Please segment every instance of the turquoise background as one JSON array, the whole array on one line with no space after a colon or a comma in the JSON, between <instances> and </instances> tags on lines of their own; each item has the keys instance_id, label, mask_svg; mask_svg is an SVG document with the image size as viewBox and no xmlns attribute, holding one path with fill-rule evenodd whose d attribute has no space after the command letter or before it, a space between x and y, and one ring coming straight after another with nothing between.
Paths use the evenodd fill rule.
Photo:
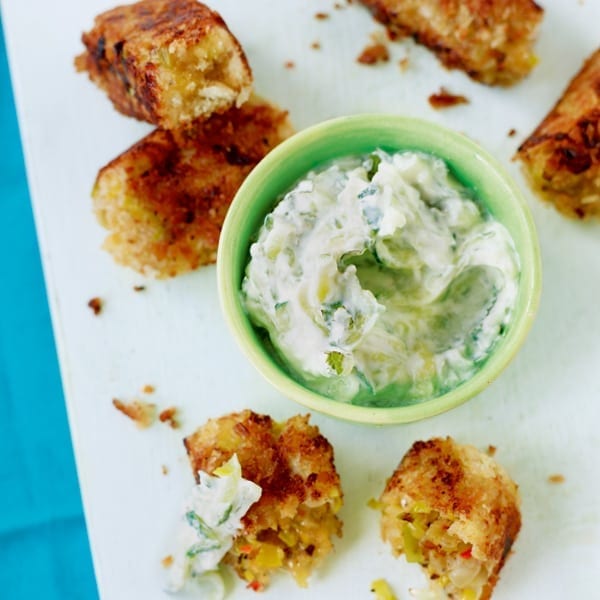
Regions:
<instances>
[{"instance_id":1,"label":"turquoise background","mask_svg":"<svg viewBox=\"0 0 600 600\"><path fill-rule=\"evenodd\" d=\"M0 26L0 217L3 221L0 243L0 596L3 600L40 599L47 600L98 599L74 462L37 244L7 64L3 33Z\"/></svg>"}]
</instances>

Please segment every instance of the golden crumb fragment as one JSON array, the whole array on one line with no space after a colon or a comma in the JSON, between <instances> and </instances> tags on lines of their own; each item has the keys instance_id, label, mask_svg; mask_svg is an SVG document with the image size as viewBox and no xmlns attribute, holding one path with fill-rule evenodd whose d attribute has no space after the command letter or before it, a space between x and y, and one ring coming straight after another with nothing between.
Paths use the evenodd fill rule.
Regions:
<instances>
[{"instance_id":1,"label":"golden crumb fragment","mask_svg":"<svg viewBox=\"0 0 600 600\"><path fill-rule=\"evenodd\" d=\"M371 11L375 18L386 26L392 39L410 36L433 51L447 68L462 69L473 79L489 85L511 85L525 77L536 63L533 47L544 10L532 0L435 0L360 0Z\"/></svg>"},{"instance_id":2,"label":"golden crumb fragment","mask_svg":"<svg viewBox=\"0 0 600 600\"><path fill-rule=\"evenodd\" d=\"M548 481L553 484L560 484L564 483L565 479L565 477L561 474L553 474L548 477Z\"/></svg>"},{"instance_id":3,"label":"golden crumb fragment","mask_svg":"<svg viewBox=\"0 0 600 600\"><path fill-rule=\"evenodd\" d=\"M136 399L131 402L126 403L114 397L112 401L114 407L136 423L139 429L144 429L149 427L156 421L156 405Z\"/></svg>"},{"instance_id":4,"label":"golden crumb fragment","mask_svg":"<svg viewBox=\"0 0 600 600\"><path fill-rule=\"evenodd\" d=\"M316 20L324 20L329 19L330 16L329 13L323 12L318 12L314 15Z\"/></svg>"},{"instance_id":5,"label":"golden crumb fragment","mask_svg":"<svg viewBox=\"0 0 600 600\"><path fill-rule=\"evenodd\" d=\"M96 315L96 316L100 314L103 308L103 301L100 297L95 297L91 299L87 302L88 307L92 309L94 315Z\"/></svg>"},{"instance_id":6,"label":"golden crumb fragment","mask_svg":"<svg viewBox=\"0 0 600 600\"><path fill-rule=\"evenodd\" d=\"M78 71L87 71L90 79L106 92L116 109L122 113L168 129L173 129L197 119L241 105L249 98L252 87L252 74L243 50L219 14L196 0L143 0L133 4L117 7L96 16L93 28L81 37L86 50L74 60Z\"/></svg>"},{"instance_id":7,"label":"golden crumb fragment","mask_svg":"<svg viewBox=\"0 0 600 600\"><path fill-rule=\"evenodd\" d=\"M491 457L492 457L496 454L497 450L497 447L493 445L488 445L487 450L487 454Z\"/></svg>"},{"instance_id":8,"label":"golden crumb fragment","mask_svg":"<svg viewBox=\"0 0 600 600\"><path fill-rule=\"evenodd\" d=\"M397 600L388 582L384 579L377 579L372 582L371 587L371 591L374 595L374 600Z\"/></svg>"},{"instance_id":9,"label":"golden crumb fragment","mask_svg":"<svg viewBox=\"0 0 600 600\"><path fill-rule=\"evenodd\" d=\"M143 386L142 391L145 394L151 394L155 392L155 388L153 385L147 384Z\"/></svg>"},{"instance_id":10,"label":"golden crumb fragment","mask_svg":"<svg viewBox=\"0 0 600 600\"><path fill-rule=\"evenodd\" d=\"M452 93L442 86L438 92L429 96L428 100L431 106L436 110L449 108L461 104L468 104L469 102L468 98L462 95Z\"/></svg>"},{"instance_id":11,"label":"golden crumb fragment","mask_svg":"<svg viewBox=\"0 0 600 600\"><path fill-rule=\"evenodd\" d=\"M571 218L583 219L589 217L600 217L600 48L585 61L580 70L571 81L560 99L534 131L519 147L516 156L522 163L524 171L533 189L545 200L553 204L558 211Z\"/></svg>"},{"instance_id":12,"label":"golden crumb fragment","mask_svg":"<svg viewBox=\"0 0 600 600\"><path fill-rule=\"evenodd\" d=\"M174 559L172 555L166 555L161 561L161 563L164 568L168 568L172 566Z\"/></svg>"},{"instance_id":13,"label":"golden crumb fragment","mask_svg":"<svg viewBox=\"0 0 600 600\"><path fill-rule=\"evenodd\" d=\"M284 62L284 67L287 69L293 69L295 66L295 62L290 60Z\"/></svg>"},{"instance_id":14,"label":"golden crumb fragment","mask_svg":"<svg viewBox=\"0 0 600 600\"><path fill-rule=\"evenodd\" d=\"M92 193L97 220L110 232L103 246L118 263L160 278L176 276L215 261L219 237L226 213L236 192L254 166L274 147L293 132L287 112L261 99L254 98L242 106L203 121L196 121L185 129L169 131L158 129L148 135L99 171Z\"/></svg>"},{"instance_id":15,"label":"golden crumb fragment","mask_svg":"<svg viewBox=\"0 0 600 600\"><path fill-rule=\"evenodd\" d=\"M311 43L311 48L315 50L317 50L321 49L321 44L319 41L315 41Z\"/></svg>"},{"instance_id":16,"label":"golden crumb fragment","mask_svg":"<svg viewBox=\"0 0 600 600\"><path fill-rule=\"evenodd\" d=\"M167 466L162 464L161 469L162 474L166 476L169 472L169 470Z\"/></svg>"},{"instance_id":17,"label":"golden crumb fragment","mask_svg":"<svg viewBox=\"0 0 600 600\"><path fill-rule=\"evenodd\" d=\"M406 56L397 61L401 71L406 71L408 68L410 63L409 58Z\"/></svg>"},{"instance_id":18,"label":"golden crumb fragment","mask_svg":"<svg viewBox=\"0 0 600 600\"><path fill-rule=\"evenodd\" d=\"M306 586L311 573L333 550L333 536L341 536L342 524L337 514L343 502L340 480L334 464L333 448L316 426L309 425L309 416L295 416L282 423L276 423L268 416L247 410L211 420L184 440L194 475L201 471L212 473L236 454L241 466L243 477L259 485L262 490L261 498L252 505L242 520L242 526L224 560L229 563L252 590L259 591L268 585L272 574L279 570L287 570L301 587Z\"/></svg>"},{"instance_id":19,"label":"golden crumb fragment","mask_svg":"<svg viewBox=\"0 0 600 600\"><path fill-rule=\"evenodd\" d=\"M408 562L418 563L425 570L434 590L451 598L486 600L490 598L503 566L521 527L520 500L517 486L491 457L472 446L458 444L448 437L415 442L387 482L381 497L381 535L390 545L394 555L404 554Z\"/></svg>"},{"instance_id":20,"label":"golden crumb fragment","mask_svg":"<svg viewBox=\"0 0 600 600\"><path fill-rule=\"evenodd\" d=\"M145 291L146 287L143 285L137 285L133 287L134 291L137 292Z\"/></svg>"},{"instance_id":21,"label":"golden crumb fragment","mask_svg":"<svg viewBox=\"0 0 600 600\"><path fill-rule=\"evenodd\" d=\"M384 62L388 62L390 58L389 51L386 45L380 42L377 42L366 46L356 60L361 64L372 65Z\"/></svg>"},{"instance_id":22,"label":"golden crumb fragment","mask_svg":"<svg viewBox=\"0 0 600 600\"><path fill-rule=\"evenodd\" d=\"M180 427L180 423L177 417L178 411L176 407L170 407L160 412L159 416L159 420L164 423L166 423L173 429L177 429Z\"/></svg>"},{"instance_id":23,"label":"golden crumb fragment","mask_svg":"<svg viewBox=\"0 0 600 600\"><path fill-rule=\"evenodd\" d=\"M508 132L508 137L513 137L517 134L517 130L515 128L511 128Z\"/></svg>"}]
</instances>

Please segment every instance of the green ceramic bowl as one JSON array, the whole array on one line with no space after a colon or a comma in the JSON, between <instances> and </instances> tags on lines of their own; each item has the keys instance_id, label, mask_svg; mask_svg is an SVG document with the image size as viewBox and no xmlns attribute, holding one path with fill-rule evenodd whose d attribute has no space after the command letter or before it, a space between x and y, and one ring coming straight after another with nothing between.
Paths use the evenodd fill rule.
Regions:
<instances>
[{"instance_id":1,"label":"green ceramic bowl","mask_svg":"<svg viewBox=\"0 0 600 600\"><path fill-rule=\"evenodd\" d=\"M339 118L316 125L297 134L270 152L252 172L239 190L229 210L221 235L217 263L218 283L221 305L227 323L246 356L265 378L284 395L313 410L351 421L375 424L405 423L422 419L441 413L459 405L480 392L496 378L516 354L531 326L538 305L541 286L540 258L536 231L528 208L518 188L498 162L467 137L425 121L389 115L373 115L369 114ZM447 393L421 403L391 408L364 407L333 400L304 387L279 366L262 342L246 315L241 300L240 289L253 238L279 197L310 170L341 156L366 154L377 148L391 151L408 149L423 151L443 158L459 181L471 188L494 216L507 227L513 237L522 267L519 292L512 322L503 338L480 369L473 377Z\"/></svg>"}]
</instances>

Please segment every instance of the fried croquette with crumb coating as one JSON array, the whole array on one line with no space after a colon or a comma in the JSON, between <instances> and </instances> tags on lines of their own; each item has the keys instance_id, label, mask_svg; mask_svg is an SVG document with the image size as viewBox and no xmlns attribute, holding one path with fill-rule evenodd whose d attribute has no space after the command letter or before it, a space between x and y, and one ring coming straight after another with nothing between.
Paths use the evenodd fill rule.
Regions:
<instances>
[{"instance_id":1,"label":"fried croquette with crumb coating","mask_svg":"<svg viewBox=\"0 0 600 600\"><path fill-rule=\"evenodd\" d=\"M87 50L75 59L76 69L88 72L90 79L106 92L117 110L126 115L147 121L163 128L172 129L190 121L243 104L251 96L252 74L243 50L219 14L196 0L143 0L134 4L114 8L96 16L93 28L81 37Z\"/></svg>"},{"instance_id":2,"label":"fried croquette with crumb coating","mask_svg":"<svg viewBox=\"0 0 600 600\"><path fill-rule=\"evenodd\" d=\"M490 456L469 445L459 445L448 437L416 442L408 451L387 483L379 501L381 512L381 532L383 539L389 543L395 555L404 554L409 562L417 562L424 568L431 582L432 589L453 599L488 600L498 580L500 571L520 530L521 522L518 488L505 471Z\"/></svg>"},{"instance_id":3,"label":"fried croquette with crumb coating","mask_svg":"<svg viewBox=\"0 0 600 600\"><path fill-rule=\"evenodd\" d=\"M267 586L273 573L282 569L290 572L300 586L306 586L310 574L333 549L332 536L341 536L342 524L337 514L343 502L340 480L335 468L333 448L315 426L309 424L309 416L295 416L282 423L276 423L270 417L247 410L213 419L184 440L194 474L200 471L211 473L236 453L241 466L243 477L258 484L262 489L262 496L249 510L242 520L243 528L235 538L233 546L224 559L252 589L261 590Z\"/></svg>"},{"instance_id":4,"label":"fried croquette with crumb coating","mask_svg":"<svg viewBox=\"0 0 600 600\"><path fill-rule=\"evenodd\" d=\"M537 62L532 49L543 14L543 9L532 0L360 0L387 29L391 38L411 37L434 52L447 68L463 70L474 80L490 85L512 85L527 75Z\"/></svg>"},{"instance_id":5,"label":"fried croquette with crumb coating","mask_svg":"<svg viewBox=\"0 0 600 600\"><path fill-rule=\"evenodd\" d=\"M215 261L220 232L228 208L237 190L253 167L274 147L293 132L286 112L266 102L254 98L241 107L177 130L156 129L99 171L92 194L96 215L100 224L110 231L104 245L118 263L128 266L139 272L161 278L179 275Z\"/></svg>"},{"instance_id":6,"label":"fried croquette with crumb coating","mask_svg":"<svg viewBox=\"0 0 600 600\"><path fill-rule=\"evenodd\" d=\"M522 161L525 173L532 187L541 197L554 205L562 214L573 218L600 217L600 48L587 59L568 86L561 98L532 134L519 147L516 157Z\"/></svg>"}]
</instances>

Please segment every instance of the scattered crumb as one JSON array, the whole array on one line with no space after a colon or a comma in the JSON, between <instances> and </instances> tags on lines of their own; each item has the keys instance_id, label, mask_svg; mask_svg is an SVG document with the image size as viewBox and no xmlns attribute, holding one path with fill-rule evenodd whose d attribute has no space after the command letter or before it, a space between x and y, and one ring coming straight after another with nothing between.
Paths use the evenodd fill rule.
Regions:
<instances>
[{"instance_id":1,"label":"scattered crumb","mask_svg":"<svg viewBox=\"0 0 600 600\"><path fill-rule=\"evenodd\" d=\"M312 42L310 47L315 50L317 50L321 49L321 45L319 41L316 41Z\"/></svg>"},{"instance_id":2,"label":"scattered crumb","mask_svg":"<svg viewBox=\"0 0 600 600\"><path fill-rule=\"evenodd\" d=\"M318 12L314 15L316 20L325 20L329 18L329 14L325 12Z\"/></svg>"},{"instance_id":3,"label":"scattered crumb","mask_svg":"<svg viewBox=\"0 0 600 600\"><path fill-rule=\"evenodd\" d=\"M496 453L497 449L496 446L492 445L488 445L487 450L487 454L491 457L493 457Z\"/></svg>"},{"instance_id":4,"label":"scattered crumb","mask_svg":"<svg viewBox=\"0 0 600 600\"><path fill-rule=\"evenodd\" d=\"M98 315L101 313L103 306L103 302L99 297L95 297L90 300L89 301L87 305L91 308L94 314L94 315Z\"/></svg>"},{"instance_id":5,"label":"scattered crumb","mask_svg":"<svg viewBox=\"0 0 600 600\"><path fill-rule=\"evenodd\" d=\"M561 474L553 474L548 477L548 482L554 484L559 484L564 483L565 479L565 477Z\"/></svg>"},{"instance_id":6,"label":"scattered crumb","mask_svg":"<svg viewBox=\"0 0 600 600\"><path fill-rule=\"evenodd\" d=\"M334 9L339 10L344 8L344 6L343 4L339 2L335 2L334 5Z\"/></svg>"},{"instance_id":7,"label":"scattered crumb","mask_svg":"<svg viewBox=\"0 0 600 600\"><path fill-rule=\"evenodd\" d=\"M516 129L512 128L511 128L508 133L508 137L513 137L515 136L517 132Z\"/></svg>"},{"instance_id":8,"label":"scattered crumb","mask_svg":"<svg viewBox=\"0 0 600 600\"><path fill-rule=\"evenodd\" d=\"M174 560L172 555L167 555L169 556L165 556L161 561L161 565L162 564L164 568L168 568L172 566Z\"/></svg>"},{"instance_id":9,"label":"scattered crumb","mask_svg":"<svg viewBox=\"0 0 600 600\"><path fill-rule=\"evenodd\" d=\"M167 475L169 472L169 470L167 466L166 465L162 465L161 470L163 475Z\"/></svg>"},{"instance_id":10,"label":"scattered crumb","mask_svg":"<svg viewBox=\"0 0 600 600\"><path fill-rule=\"evenodd\" d=\"M399 66L402 71L406 71L408 69L409 65L409 59L407 55L406 57L404 57L398 61Z\"/></svg>"},{"instance_id":11,"label":"scattered crumb","mask_svg":"<svg viewBox=\"0 0 600 600\"><path fill-rule=\"evenodd\" d=\"M143 385L142 392L146 394L151 394L155 392L155 387L149 384Z\"/></svg>"},{"instance_id":12,"label":"scattered crumb","mask_svg":"<svg viewBox=\"0 0 600 600\"><path fill-rule=\"evenodd\" d=\"M172 429L177 429L181 426L177 418L177 407L169 407L161 412L159 415L159 420L162 422L167 422Z\"/></svg>"},{"instance_id":13,"label":"scattered crumb","mask_svg":"<svg viewBox=\"0 0 600 600\"><path fill-rule=\"evenodd\" d=\"M388 62L390 57L388 49L386 45L380 42L377 42L370 45L366 46L356 60L361 64L370 65L376 64L382 62Z\"/></svg>"},{"instance_id":14,"label":"scattered crumb","mask_svg":"<svg viewBox=\"0 0 600 600\"><path fill-rule=\"evenodd\" d=\"M137 285L133 287L134 291L137 292L145 291L146 287L143 285Z\"/></svg>"},{"instance_id":15,"label":"scattered crumb","mask_svg":"<svg viewBox=\"0 0 600 600\"><path fill-rule=\"evenodd\" d=\"M295 67L295 63L293 61L289 60L284 63L284 67L287 69L291 69Z\"/></svg>"},{"instance_id":16,"label":"scattered crumb","mask_svg":"<svg viewBox=\"0 0 600 600\"><path fill-rule=\"evenodd\" d=\"M367 501L367 507L374 510L381 510L381 506L380 502L376 499L372 497Z\"/></svg>"},{"instance_id":17,"label":"scattered crumb","mask_svg":"<svg viewBox=\"0 0 600 600\"><path fill-rule=\"evenodd\" d=\"M375 594L375 600L396 600L396 597L393 592L391 588L385 579L378 579L373 581L370 588L370 591Z\"/></svg>"},{"instance_id":18,"label":"scattered crumb","mask_svg":"<svg viewBox=\"0 0 600 600\"><path fill-rule=\"evenodd\" d=\"M116 398L113 398L112 402L115 408L137 423L137 426L142 429L147 428L153 424L156 418L156 405L154 404L145 402L137 399L129 403L125 403Z\"/></svg>"},{"instance_id":19,"label":"scattered crumb","mask_svg":"<svg viewBox=\"0 0 600 600\"><path fill-rule=\"evenodd\" d=\"M430 95L428 99L431 106L435 109L442 109L451 107L460 104L468 104L469 100L465 96L452 93L442 86L438 92Z\"/></svg>"}]
</instances>

